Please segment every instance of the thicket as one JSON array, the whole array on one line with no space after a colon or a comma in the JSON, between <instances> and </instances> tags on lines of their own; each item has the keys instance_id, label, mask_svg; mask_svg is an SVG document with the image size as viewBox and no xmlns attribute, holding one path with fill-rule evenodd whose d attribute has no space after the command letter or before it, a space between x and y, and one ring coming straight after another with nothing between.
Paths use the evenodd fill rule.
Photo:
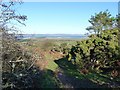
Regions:
<instances>
[{"instance_id":1,"label":"thicket","mask_svg":"<svg viewBox=\"0 0 120 90\"><path fill-rule=\"evenodd\" d=\"M68 60L68 61L73 62L71 63L75 65L79 68L77 69L80 70L84 69L90 71L95 71L99 73L102 73L109 74L113 77L119 77L120 75L120 46L118 44L119 39L118 38L119 28L115 26L112 26L111 23L109 29L100 30L100 29L95 28L95 34L93 34L89 35L89 39L80 41L81 42L77 42L77 44L72 47L71 50L67 56ZM99 26L94 24L93 22L98 22L100 23L101 18L101 14L104 15L104 13L107 17L107 14L110 15L106 12L100 12L99 14L93 17L92 15L92 20L94 20L95 21L91 22L93 26L92 27L99 27L100 25L104 25L102 22ZM100 33L96 33L97 31L98 29ZM93 29L94 31L94 28L89 28L90 30ZM114 25L115 25L115 20L113 24ZM106 23L108 23L109 22L107 20ZM110 24L107 24L107 25L108 26ZM100 15L100 20L99 18ZM98 19L96 20L94 19ZM108 19L109 21L109 18ZM111 21L111 18L110 19ZM117 22L117 19L116 20Z\"/></svg>"},{"instance_id":2,"label":"thicket","mask_svg":"<svg viewBox=\"0 0 120 90\"><path fill-rule=\"evenodd\" d=\"M23 2L17 1L19 2L10 0L10 3L9 1L7 2L1 1L0 4L0 32L1 36L0 41L1 49L0 54L1 52L1 57L2 65L1 63L2 71L2 84L1 88L4 89L21 89L35 87L36 84L35 84L38 78L41 74L39 74L39 70L33 65L36 59L36 57L24 49L21 45L16 42L16 38L15 37L18 30L11 22L19 23L24 25L24 23L23 23L27 18L27 16L18 14L16 12L14 9L14 7L16 4L20 4Z\"/></svg>"},{"instance_id":3,"label":"thicket","mask_svg":"<svg viewBox=\"0 0 120 90\"><path fill-rule=\"evenodd\" d=\"M66 42L62 43L59 45L55 44L57 45L54 45L53 49L50 49L53 51L60 52L64 54L68 54L68 53L70 50L71 46L69 45L67 44L69 43L64 43Z\"/></svg>"}]
</instances>

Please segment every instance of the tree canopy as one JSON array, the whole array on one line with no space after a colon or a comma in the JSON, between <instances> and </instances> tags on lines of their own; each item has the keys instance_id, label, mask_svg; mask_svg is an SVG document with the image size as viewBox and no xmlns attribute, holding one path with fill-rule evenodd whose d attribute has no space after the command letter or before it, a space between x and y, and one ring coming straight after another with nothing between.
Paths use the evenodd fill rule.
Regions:
<instances>
[{"instance_id":1,"label":"tree canopy","mask_svg":"<svg viewBox=\"0 0 120 90\"><path fill-rule=\"evenodd\" d=\"M94 15L96 16L91 16L90 20L88 20L91 24L91 26L87 27L86 30L88 30L90 32L94 32L96 34L101 34L102 30L112 29L115 25L116 18L115 20L115 18L111 16L110 11L109 13L107 9L106 11L102 11L97 14Z\"/></svg>"}]
</instances>

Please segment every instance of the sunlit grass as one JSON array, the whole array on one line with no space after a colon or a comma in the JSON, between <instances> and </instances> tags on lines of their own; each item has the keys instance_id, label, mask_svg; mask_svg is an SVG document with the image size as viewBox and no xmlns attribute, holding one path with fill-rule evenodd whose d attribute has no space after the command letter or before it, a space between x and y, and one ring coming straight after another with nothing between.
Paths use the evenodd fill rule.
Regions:
<instances>
[{"instance_id":1,"label":"sunlit grass","mask_svg":"<svg viewBox=\"0 0 120 90\"><path fill-rule=\"evenodd\" d=\"M58 68L58 65L53 61L49 61L47 67L46 68L51 70L54 71Z\"/></svg>"}]
</instances>

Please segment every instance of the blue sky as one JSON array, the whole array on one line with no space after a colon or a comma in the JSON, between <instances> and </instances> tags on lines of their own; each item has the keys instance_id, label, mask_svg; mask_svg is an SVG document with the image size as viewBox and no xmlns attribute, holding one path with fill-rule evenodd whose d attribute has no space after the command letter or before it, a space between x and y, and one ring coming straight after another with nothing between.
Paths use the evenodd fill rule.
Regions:
<instances>
[{"instance_id":1,"label":"blue sky","mask_svg":"<svg viewBox=\"0 0 120 90\"><path fill-rule=\"evenodd\" d=\"M88 31L84 29L87 27L91 25L90 24L88 21L90 19L91 15L95 15L95 13L99 13L100 11L104 11L107 9L109 10L112 15L112 16L116 16L116 15L118 12L118 3L116 2L24 2L21 6L17 6L17 12L23 14L27 15L28 19L25 23L26 25L26 27L20 25L19 29L20 28L22 32L22 33L41 34L84 34Z\"/></svg>"}]
</instances>

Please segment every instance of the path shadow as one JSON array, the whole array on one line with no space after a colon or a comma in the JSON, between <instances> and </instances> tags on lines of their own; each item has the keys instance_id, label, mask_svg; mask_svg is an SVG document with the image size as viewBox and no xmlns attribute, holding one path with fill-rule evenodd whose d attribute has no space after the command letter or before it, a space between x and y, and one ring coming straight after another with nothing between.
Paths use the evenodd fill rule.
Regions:
<instances>
[{"instance_id":1,"label":"path shadow","mask_svg":"<svg viewBox=\"0 0 120 90\"><path fill-rule=\"evenodd\" d=\"M76 66L71 64L68 60L65 59L67 58L62 58L58 60L53 61L60 67L58 68L62 69L63 73L59 72L61 73L58 73L58 77L62 84L68 87L69 89L69 87L74 88L103 88L105 87L100 85L96 83L95 83L90 80L86 78L80 79L79 77L78 79L79 75L78 77L75 75L71 76L71 75L66 74L66 72L70 72L73 73L78 72L77 69L77 67ZM83 76L85 75L81 76L81 77L85 77Z\"/></svg>"},{"instance_id":2,"label":"path shadow","mask_svg":"<svg viewBox=\"0 0 120 90\"><path fill-rule=\"evenodd\" d=\"M66 70L74 70L78 68L65 58L60 58L62 59L54 60L54 61L61 69Z\"/></svg>"},{"instance_id":3,"label":"path shadow","mask_svg":"<svg viewBox=\"0 0 120 90\"><path fill-rule=\"evenodd\" d=\"M36 89L41 90L43 88L59 88L59 86L57 82L56 81L56 77L55 79L53 71L48 69L44 70L40 70L39 68L35 67L28 70L28 71L26 70L19 73L20 72L16 73L6 72L2 72L2 79L3 77L2 81L3 79L2 84L5 86L7 87L2 87L3 90L20 90L29 89L27 90L32 89L30 90ZM8 84L14 84L14 86L12 87L10 86L6 86Z\"/></svg>"}]
</instances>

